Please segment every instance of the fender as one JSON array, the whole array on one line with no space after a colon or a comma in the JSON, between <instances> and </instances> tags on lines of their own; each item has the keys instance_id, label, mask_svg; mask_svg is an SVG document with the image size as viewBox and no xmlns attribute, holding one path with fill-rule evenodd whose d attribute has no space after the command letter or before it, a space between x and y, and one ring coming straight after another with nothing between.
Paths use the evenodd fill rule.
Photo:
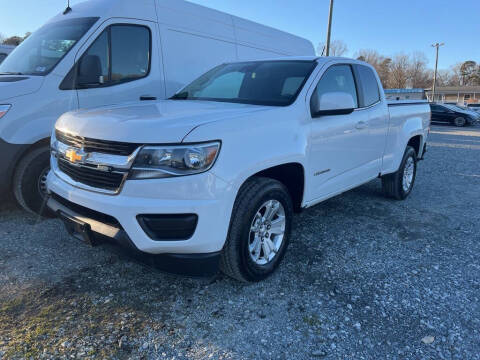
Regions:
<instances>
[{"instance_id":1,"label":"fender","mask_svg":"<svg viewBox=\"0 0 480 360\"><path fill-rule=\"evenodd\" d=\"M430 113L428 104L422 105L417 105L407 106L389 106L390 116L390 123L387 136L386 146L381 174L382 175L396 172L400 166L401 161L408 142L414 137L420 135L422 139L420 146L422 150L426 141L428 130L429 115ZM407 108L411 113L412 107L418 108L416 113L410 115L405 119Z\"/></svg>"},{"instance_id":2,"label":"fender","mask_svg":"<svg viewBox=\"0 0 480 360\"><path fill-rule=\"evenodd\" d=\"M218 159L211 171L217 176L229 184L232 197L232 205L241 186L247 179L261 171L277 166L289 163L298 163L306 169L307 137L311 124L298 116L299 112L294 105L291 109L283 108L273 109L263 112L257 112L255 117L244 116L217 121L200 125L185 137L184 142L200 142L220 138L219 134L222 134L222 144Z\"/></svg>"}]
</instances>

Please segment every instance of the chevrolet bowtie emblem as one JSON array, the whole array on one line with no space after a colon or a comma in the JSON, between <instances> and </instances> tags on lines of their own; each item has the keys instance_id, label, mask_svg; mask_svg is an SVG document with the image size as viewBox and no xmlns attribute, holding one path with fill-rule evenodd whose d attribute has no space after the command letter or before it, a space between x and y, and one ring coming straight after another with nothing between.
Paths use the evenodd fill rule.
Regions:
<instances>
[{"instance_id":1,"label":"chevrolet bowtie emblem","mask_svg":"<svg viewBox=\"0 0 480 360\"><path fill-rule=\"evenodd\" d=\"M81 150L72 149L68 149L65 153L65 158L67 159L72 163L76 163L84 160L86 156L86 154Z\"/></svg>"}]
</instances>

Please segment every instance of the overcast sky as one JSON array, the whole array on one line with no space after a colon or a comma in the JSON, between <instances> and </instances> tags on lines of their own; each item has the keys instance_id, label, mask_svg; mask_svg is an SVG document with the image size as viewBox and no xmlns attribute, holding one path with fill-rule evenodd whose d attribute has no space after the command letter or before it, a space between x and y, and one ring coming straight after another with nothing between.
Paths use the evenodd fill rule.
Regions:
<instances>
[{"instance_id":1,"label":"overcast sky","mask_svg":"<svg viewBox=\"0 0 480 360\"><path fill-rule=\"evenodd\" d=\"M439 68L446 68L461 61L470 60L480 62L480 0L464 0L460 1L444 0L335 0L335 8L332 35L333 39L341 39L348 45L350 57L354 55L357 50L367 48L375 49L384 55L391 56L401 52L410 53L414 51L423 51L433 67L434 50L430 45L438 41L447 43L441 50ZM304 37L310 40L316 45L325 38L329 0L192 0L194 2L278 28ZM33 31L65 7L66 0L0 0L0 33L6 36L22 35L28 31ZM73 6L82 0L71 0Z\"/></svg>"}]
</instances>

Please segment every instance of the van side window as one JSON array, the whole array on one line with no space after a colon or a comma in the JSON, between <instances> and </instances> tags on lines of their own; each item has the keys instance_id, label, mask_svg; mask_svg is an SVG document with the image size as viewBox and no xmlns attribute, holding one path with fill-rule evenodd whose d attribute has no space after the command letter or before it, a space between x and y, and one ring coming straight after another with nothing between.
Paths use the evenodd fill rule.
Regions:
<instances>
[{"instance_id":1,"label":"van side window","mask_svg":"<svg viewBox=\"0 0 480 360\"><path fill-rule=\"evenodd\" d=\"M115 25L111 27L111 48L112 60L111 81L115 82L138 79L146 76L149 72L150 60L150 32L147 27L141 26Z\"/></svg>"},{"instance_id":2,"label":"van side window","mask_svg":"<svg viewBox=\"0 0 480 360\"><path fill-rule=\"evenodd\" d=\"M358 100L356 87L351 67L348 65L333 65L324 73L317 86L315 91L318 92L318 96L312 96L312 100L315 99L319 99L323 94L333 92L342 92L350 94L354 100L355 108L359 107L358 106Z\"/></svg>"},{"instance_id":3,"label":"van side window","mask_svg":"<svg viewBox=\"0 0 480 360\"><path fill-rule=\"evenodd\" d=\"M108 32L104 31L94 42L90 47L85 53L82 58L91 57L95 58L99 68L101 69L101 76L103 76L103 83L107 83L110 81L109 74L109 47ZM85 71L89 71L86 68ZM82 70L80 68L80 73Z\"/></svg>"},{"instance_id":4,"label":"van side window","mask_svg":"<svg viewBox=\"0 0 480 360\"><path fill-rule=\"evenodd\" d=\"M369 67L361 65L357 65L356 67L361 89L361 94L363 95L363 99L361 99L361 106L366 107L370 106L380 101L380 94L377 80L374 73Z\"/></svg>"},{"instance_id":5,"label":"van side window","mask_svg":"<svg viewBox=\"0 0 480 360\"><path fill-rule=\"evenodd\" d=\"M136 80L147 76L150 70L151 56L151 33L148 27L139 25L118 24L107 27L90 46L77 63L67 75L60 86L60 90L82 89L108 86L112 86L123 82Z\"/></svg>"}]
</instances>

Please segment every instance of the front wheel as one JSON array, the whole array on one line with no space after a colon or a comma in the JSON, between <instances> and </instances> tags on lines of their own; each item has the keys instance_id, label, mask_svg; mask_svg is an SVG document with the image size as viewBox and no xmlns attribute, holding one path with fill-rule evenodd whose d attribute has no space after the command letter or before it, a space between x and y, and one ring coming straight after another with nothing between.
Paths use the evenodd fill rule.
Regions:
<instances>
[{"instance_id":1,"label":"front wheel","mask_svg":"<svg viewBox=\"0 0 480 360\"><path fill-rule=\"evenodd\" d=\"M46 199L46 181L48 173L50 169L50 154L48 146L42 146L31 151L21 159L15 171L13 181L13 192L18 203L27 211L34 214L48 215L45 205Z\"/></svg>"},{"instance_id":2,"label":"front wheel","mask_svg":"<svg viewBox=\"0 0 480 360\"><path fill-rule=\"evenodd\" d=\"M466 122L465 118L461 117L457 117L456 119L455 117L453 124L454 122L454 125L458 127L462 127L466 125Z\"/></svg>"},{"instance_id":3,"label":"front wheel","mask_svg":"<svg viewBox=\"0 0 480 360\"><path fill-rule=\"evenodd\" d=\"M399 168L395 173L386 175L382 177L382 185L385 195L388 197L394 198L398 200L404 200L410 193L412 191L416 176L417 164L417 154L413 147L407 146Z\"/></svg>"},{"instance_id":4,"label":"front wheel","mask_svg":"<svg viewBox=\"0 0 480 360\"><path fill-rule=\"evenodd\" d=\"M228 236L222 254L220 265L223 272L231 277L244 282L255 282L264 279L274 272L284 256L289 243L293 213L293 205L287 189L278 181L271 179L258 177L250 179L241 187L234 205Z\"/></svg>"}]
</instances>

